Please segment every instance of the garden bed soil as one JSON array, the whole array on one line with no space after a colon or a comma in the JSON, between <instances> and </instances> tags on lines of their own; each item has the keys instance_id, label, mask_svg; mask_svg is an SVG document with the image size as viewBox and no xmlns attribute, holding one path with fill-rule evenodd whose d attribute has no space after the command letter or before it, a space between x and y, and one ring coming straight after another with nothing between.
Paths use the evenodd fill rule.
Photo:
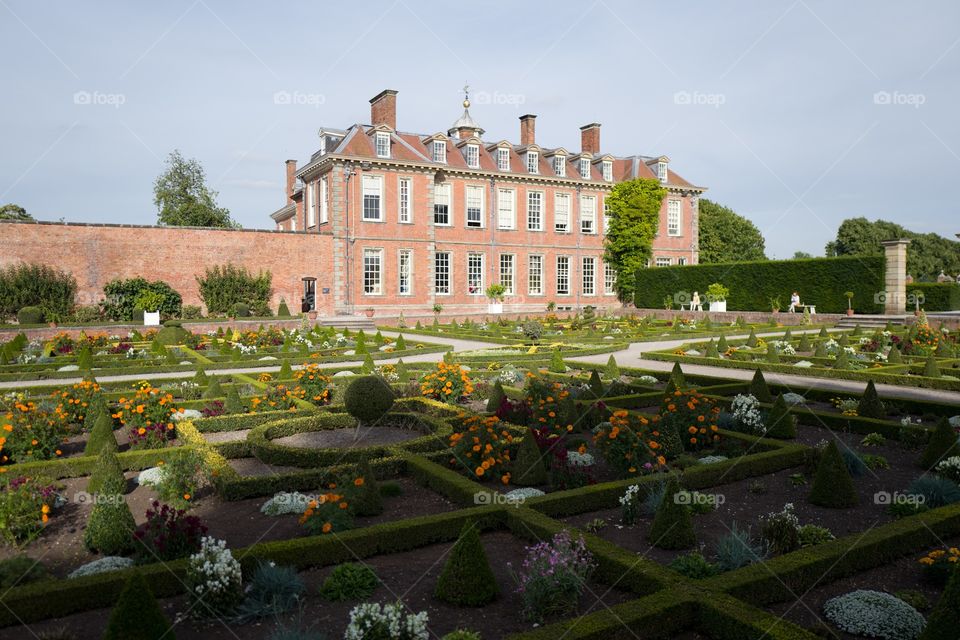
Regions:
<instances>
[{"instance_id":1,"label":"garden bed soil","mask_svg":"<svg viewBox=\"0 0 960 640\"><path fill-rule=\"evenodd\" d=\"M516 568L523 562L525 542L505 532L494 532L481 535L488 560L501 591L499 599L483 607L459 607L440 603L432 594L452 543L433 545L406 552L372 557L362 561L375 571L382 583L367 601L385 603L402 600L412 612L426 611L430 614L428 626L433 639L460 628L480 631L485 639L493 640L533 628L533 624L522 619L520 599L514 594L514 583L509 564ZM307 586L303 606L305 619L328 638L341 638L349 620L349 612L359 601L329 602L318 597L318 589L334 567L325 567L300 572ZM69 629L77 640L99 640L109 619L110 609L101 609L29 625L30 633L23 627L0 628L0 640L18 639L60 628ZM273 621L231 627L219 622L202 623L187 619L176 624L174 631L178 640L259 640L268 638L274 629ZM631 594L590 581L581 600L577 616L633 599ZM172 621L188 608L184 597L161 600L165 615ZM684 640L694 640L701 635L686 635ZM552 617L547 624L564 618ZM288 621L292 615L285 615L281 620Z\"/></svg>"},{"instance_id":2,"label":"garden bed soil","mask_svg":"<svg viewBox=\"0 0 960 640\"><path fill-rule=\"evenodd\" d=\"M271 441L276 444L300 448L339 448L348 449L395 444L420 437L425 434L416 429L407 428L385 424L378 424L373 426L347 429L330 429L298 433Z\"/></svg>"}]
</instances>

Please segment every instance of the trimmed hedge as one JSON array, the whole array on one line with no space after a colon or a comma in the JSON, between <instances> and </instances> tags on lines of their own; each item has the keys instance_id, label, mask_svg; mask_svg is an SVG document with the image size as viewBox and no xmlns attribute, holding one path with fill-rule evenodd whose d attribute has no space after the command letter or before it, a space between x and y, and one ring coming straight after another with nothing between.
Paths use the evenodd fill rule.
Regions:
<instances>
[{"instance_id":1,"label":"trimmed hedge","mask_svg":"<svg viewBox=\"0 0 960 640\"><path fill-rule=\"evenodd\" d=\"M908 295L918 289L923 295L923 301L920 307L928 312L935 312L960 310L960 285L953 283L913 283L906 286Z\"/></svg>"},{"instance_id":2,"label":"trimmed hedge","mask_svg":"<svg viewBox=\"0 0 960 640\"><path fill-rule=\"evenodd\" d=\"M801 289L803 302L815 305L820 313L845 313L847 305L846 291L854 291L853 305L856 311L862 313L875 313L880 309L875 300L876 293L884 289L885 258L881 257L838 257L794 260L755 261L732 264L712 264L662 267L637 270L634 304L639 308L661 309L666 296L672 298L679 292L705 292L710 284L720 282L731 290L727 300L728 309L740 311L770 311L770 298L778 297L782 300L788 300L792 291Z\"/></svg>"}]
</instances>

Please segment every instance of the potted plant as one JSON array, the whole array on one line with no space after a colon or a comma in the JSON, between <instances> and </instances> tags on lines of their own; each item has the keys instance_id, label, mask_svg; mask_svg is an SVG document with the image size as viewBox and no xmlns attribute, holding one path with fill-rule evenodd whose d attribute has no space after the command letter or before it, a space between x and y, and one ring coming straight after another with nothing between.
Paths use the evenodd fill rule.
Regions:
<instances>
[{"instance_id":1,"label":"potted plant","mask_svg":"<svg viewBox=\"0 0 960 640\"><path fill-rule=\"evenodd\" d=\"M778 295L777 297L770 298L769 302L773 313L777 314L781 308L781 301Z\"/></svg>"},{"instance_id":2,"label":"potted plant","mask_svg":"<svg viewBox=\"0 0 960 640\"><path fill-rule=\"evenodd\" d=\"M922 291L918 289L914 289L910 294L913 300L915 306L914 315L919 317L921 309L921 305L924 300L924 295Z\"/></svg>"},{"instance_id":3,"label":"potted plant","mask_svg":"<svg viewBox=\"0 0 960 640\"><path fill-rule=\"evenodd\" d=\"M710 312L724 312L727 310L726 299L729 294L729 289L720 283L712 283L707 287L706 296L709 303Z\"/></svg>"},{"instance_id":4,"label":"potted plant","mask_svg":"<svg viewBox=\"0 0 960 640\"><path fill-rule=\"evenodd\" d=\"M165 297L163 294L149 290L143 290L137 297L135 304L135 309L139 309L143 311L143 318L144 326L160 326L160 309L165 302Z\"/></svg>"},{"instance_id":5,"label":"potted plant","mask_svg":"<svg viewBox=\"0 0 960 640\"><path fill-rule=\"evenodd\" d=\"M374 308L370 307L367 308L363 310L366 317L371 318L374 316Z\"/></svg>"},{"instance_id":6,"label":"potted plant","mask_svg":"<svg viewBox=\"0 0 960 640\"><path fill-rule=\"evenodd\" d=\"M673 297L669 295L666 295L663 300L663 308L668 311L672 309L673 305Z\"/></svg>"},{"instance_id":7,"label":"potted plant","mask_svg":"<svg viewBox=\"0 0 960 640\"><path fill-rule=\"evenodd\" d=\"M435 303L432 308L435 315L435 318L438 320L443 308L442 304L438 303Z\"/></svg>"},{"instance_id":8,"label":"potted plant","mask_svg":"<svg viewBox=\"0 0 960 640\"><path fill-rule=\"evenodd\" d=\"M490 301L488 305L488 313L499 314L503 312L503 300L506 293L506 287L499 283L494 283L487 287L485 293Z\"/></svg>"},{"instance_id":9,"label":"potted plant","mask_svg":"<svg viewBox=\"0 0 960 640\"><path fill-rule=\"evenodd\" d=\"M854 296L854 292L850 291L844 292L844 294L848 302L848 306L846 312L846 316L850 316L854 315L854 311L852 305L852 300Z\"/></svg>"}]
</instances>

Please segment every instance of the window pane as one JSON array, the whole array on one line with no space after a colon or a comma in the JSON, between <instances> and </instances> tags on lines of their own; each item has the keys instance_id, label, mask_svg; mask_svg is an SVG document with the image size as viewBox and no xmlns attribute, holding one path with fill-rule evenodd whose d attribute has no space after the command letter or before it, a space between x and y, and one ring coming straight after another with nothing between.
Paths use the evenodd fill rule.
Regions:
<instances>
[{"instance_id":1,"label":"window pane","mask_svg":"<svg viewBox=\"0 0 960 640\"><path fill-rule=\"evenodd\" d=\"M411 222L411 180L408 178L401 178L399 181L399 193L398 197L399 217L399 221L403 223L407 223Z\"/></svg>"},{"instance_id":2,"label":"window pane","mask_svg":"<svg viewBox=\"0 0 960 640\"><path fill-rule=\"evenodd\" d=\"M434 202L434 224L439 225L450 225L450 193L451 185L446 184L435 185Z\"/></svg>"},{"instance_id":3,"label":"window pane","mask_svg":"<svg viewBox=\"0 0 960 640\"><path fill-rule=\"evenodd\" d=\"M362 183L363 199L363 220L381 220L382 180L381 176L368 176L364 175Z\"/></svg>"},{"instance_id":4,"label":"window pane","mask_svg":"<svg viewBox=\"0 0 960 640\"><path fill-rule=\"evenodd\" d=\"M478 228L483 226L483 204L484 188L476 185L467 185L465 201L466 209L466 223L468 227L476 227Z\"/></svg>"},{"instance_id":5,"label":"window pane","mask_svg":"<svg viewBox=\"0 0 960 640\"><path fill-rule=\"evenodd\" d=\"M537 255L532 255L528 257L528 292L532 295L539 295L543 293L542 285L543 267L543 256Z\"/></svg>"},{"instance_id":6,"label":"window pane","mask_svg":"<svg viewBox=\"0 0 960 640\"><path fill-rule=\"evenodd\" d=\"M569 282L569 278L570 258L567 256L557 256L556 289L558 295L567 295L570 293Z\"/></svg>"},{"instance_id":7,"label":"window pane","mask_svg":"<svg viewBox=\"0 0 960 640\"><path fill-rule=\"evenodd\" d=\"M581 233L595 233L596 209L596 198L593 196L581 196L580 204L581 228Z\"/></svg>"},{"instance_id":8,"label":"window pane","mask_svg":"<svg viewBox=\"0 0 960 640\"><path fill-rule=\"evenodd\" d=\"M595 259L592 257L582 257L582 291L583 295L591 296L595 294Z\"/></svg>"},{"instance_id":9,"label":"window pane","mask_svg":"<svg viewBox=\"0 0 960 640\"><path fill-rule=\"evenodd\" d=\"M554 199L554 207L555 231L564 233L569 231L570 209L570 198L568 194L555 194Z\"/></svg>"},{"instance_id":10,"label":"window pane","mask_svg":"<svg viewBox=\"0 0 960 640\"><path fill-rule=\"evenodd\" d=\"M543 194L540 192L528 192L527 215L528 216L527 223L528 230L534 231L538 231L542 230L542 204Z\"/></svg>"},{"instance_id":11,"label":"window pane","mask_svg":"<svg viewBox=\"0 0 960 640\"><path fill-rule=\"evenodd\" d=\"M402 295L407 295L411 293L412 289L411 285L412 265L412 251L408 249L398 251L398 293Z\"/></svg>"},{"instance_id":12,"label":"window pane","mask_svg":"<svg viewBox=\"0 0 960 640\"><path fill-rule=\"evenodd\" d=\"M514 191L509 189L498 189L498 228L503 229L514 229L516 225Z\"/></svg>"},{"instance_id":13,"label":"window pane","mask_svg":"<svg viewBox=\"0 0 960 640\"><path fill-rule=\"evenodd\" d=\"M514 294L514 255L510 254L502 254L500 257L500 284L505 287L505 294L510 295Z\"/></svg>"},{"instance_id":14,"label":"window pane","mask_svg":"<svg viewBox=\"0 0 960 640\"><path fill-rule=\"evenodd\" d=\"M467 257L467 282L468 292L473 295L478 295L483 294L484 286L483 287L484 277L484 254L476 253L469 253Z\"/></svg>"},{"instance_id":15,"label":"window pane","mask_svg":"<svg viewBox=\"0 0 960 640\"><path fill-rule=\"evenodd\" d=\"M381 293L381 270L382 250L378 249L364 249L363 258L363 279L364 293L377 295Z\"/></svg>"},{"instance_id":16,"label":"window pane","mask_svg":"<svg viewBox=\"0 0 960 640\"><path fill-rule=\"evenodd\" d=\"M437 252L435 255L435 293L440 294L450 294L450 254L447 252Z\"/></svg>"}]
</instances>

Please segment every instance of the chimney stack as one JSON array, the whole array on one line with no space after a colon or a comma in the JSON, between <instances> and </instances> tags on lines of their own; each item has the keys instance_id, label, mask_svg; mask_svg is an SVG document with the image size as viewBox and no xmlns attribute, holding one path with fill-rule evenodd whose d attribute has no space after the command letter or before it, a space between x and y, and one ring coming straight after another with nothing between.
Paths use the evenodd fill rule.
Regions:
<instances>
[{"instance_id":1,"label":"chimney stack","mask_svg":"<svg viewBox=\"0 0 960 640\"><path fill-rule=\"evenodd\" d=\"M287 204L293 202L292 196L296 180L297 161L293 159L289 159L285 161L286 173L286 200Z\"/></svg>"},{"instance_id":2,"label":"chimney stack","mask_svg":"<svg viewBox=\"0 0 960 640\"><path fill-rule=\"evenodd\" d=\"M535 125L536 115L530 114L526 114L521 116L520 117L520 141L521 145L528 145L535 144Z\"/></svg>"},{"instance_id":3,"label":"chimney stack","mask_svg":"<svg viewBox=\"0 0 960 640\"><path fill-rule=\"evenodd\" d=\"M600 153L600 123L591 123L581 127L581 152L596 155Z\"/></svg>"},{"instance_id":4,"label":"chimney stack","mask_svg":"<svg viewBox=\"0 0 960 640\"><path fill-rule=\"evenodd\" d=\"M395 130L396 130L396 96L398 92L396 90L386 89L378 94L370 100L371 108L371 124L375 126L378 125L386 125Z\"/></svg>"}]
</instances>

